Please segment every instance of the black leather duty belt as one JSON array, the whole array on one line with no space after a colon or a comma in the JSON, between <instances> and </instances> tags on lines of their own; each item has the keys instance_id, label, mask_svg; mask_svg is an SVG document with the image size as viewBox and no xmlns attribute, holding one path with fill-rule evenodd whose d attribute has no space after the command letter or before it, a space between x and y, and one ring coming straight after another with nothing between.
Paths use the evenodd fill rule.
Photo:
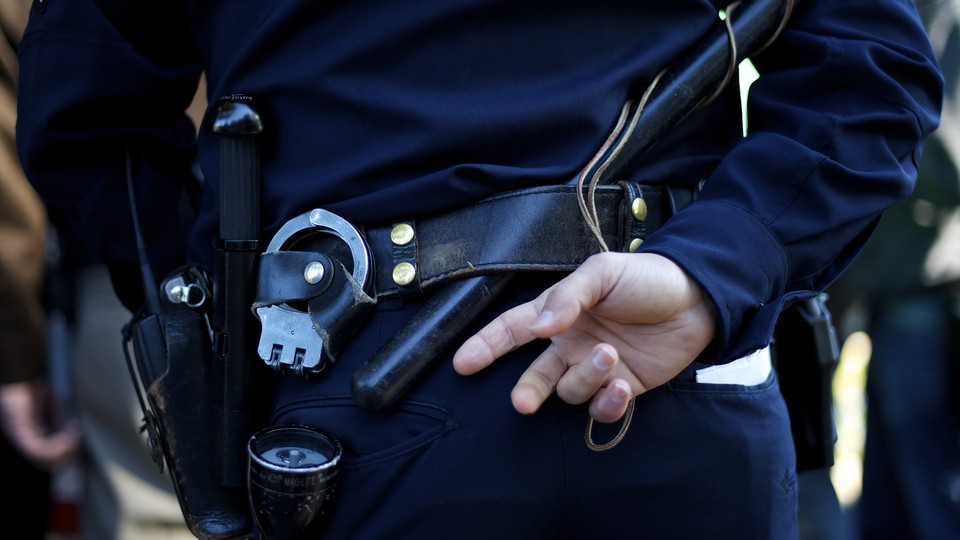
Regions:
<instances>
[{"instance_id":1,"label":"black leather duty belt","mask_svg":"<svg viewBox=\"0 0 960 540\"><path fill-rule=\"evenodd\" d=\"M447 281L469 275L534 271L572 271L591 255L600 252L600 244L588 227L578 205L576 185L538 187L502 193L463 208L439 215L365 229L365 236L372 255L376 294L378 298L387 298L420 292ZM668 218L696 198L697 189L628 182L596 187L595 200L604 240L612 251L633 251Z\"/></svg>"},{"instance_id":2,"label":"black leather duty belt","mask_svg":"<svg viewBox=\"0 0 960 540\"><path fill-rule=\"evenodd\" d=\"M438 215L361 230L332 213L317 209L293 218L278 231L259 260L257 287L253 308L262 325L257 354L271 367L315 376L328 366L379 300L415 295L454 279L483 274L571 271L602 248L580 212L576 185L539 187L502 193L466 207ZM635 251L646 237L660 227L667 218L694 200L696 190L625 182L596 188L594 200L604 241L610 250Z\"/></svg>"}]
</instances>

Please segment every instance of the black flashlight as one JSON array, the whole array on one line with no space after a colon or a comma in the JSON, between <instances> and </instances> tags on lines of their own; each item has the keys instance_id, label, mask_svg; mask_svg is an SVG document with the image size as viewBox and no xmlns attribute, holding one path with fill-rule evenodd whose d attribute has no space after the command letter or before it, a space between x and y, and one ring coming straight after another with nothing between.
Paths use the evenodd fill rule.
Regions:
<instances>
[{"instance_id":1,"label":"black flashlight","mask_svg":"<svg viewBox=\"0 0 960 540\"><path fill-rule=\"evenodd\" d=\"M312 428L296 425L280 425L263 429L250 438L248 446L249 462L248 488L251 509L263 540L288 540L309 527L311 532L319 529L329 512L336 492L342 448L336 438Z\"/></svg>"}]
</instances>

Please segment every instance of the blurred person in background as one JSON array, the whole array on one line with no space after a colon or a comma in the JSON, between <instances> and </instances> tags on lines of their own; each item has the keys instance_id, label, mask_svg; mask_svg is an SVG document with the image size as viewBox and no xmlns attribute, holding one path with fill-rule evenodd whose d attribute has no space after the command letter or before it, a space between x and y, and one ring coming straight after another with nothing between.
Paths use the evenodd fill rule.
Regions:
<instances>
[{"instance_id":1,"label":"blurred person in background","mask_svg":"<svg viewBox=\"0 0 960 540\"><path fill-rule=\"evenodd\" d=\"M946 82L940 128L928 139L920 166L917 186L912 196L888 211L861 255L831 291L831 301L847 314L848 331L857 329L856 316L860 313L873 345L867 376L867 425L864 455L863 486L858 521L861 537L866 540L894 539L909 540L960 538L960 330L960 166L960 0L918 0L917 5L938 56Z\"/></svg>"},{"instance_id":2,"label":"blurred person in background","mask_svg":"<svg viewBox=\"0 0 960 540\"><path fill-rule=\"evenodd\" d=\"M0 459L4 469L5 500L0 515L5 524L16 523L20 539L43 539L48 526L52 472L69 460L79 445L78 430L69 425L57 430L56 411L45 377L46 315L41 301L44 272L44 237L46 229L46 211L21 170L14 144L17 67L15 44L19 42L31 2L3 0L0 4L0 25L5 39L0 40L0 180L0 428Z\"/></svg>"}]
</instances>

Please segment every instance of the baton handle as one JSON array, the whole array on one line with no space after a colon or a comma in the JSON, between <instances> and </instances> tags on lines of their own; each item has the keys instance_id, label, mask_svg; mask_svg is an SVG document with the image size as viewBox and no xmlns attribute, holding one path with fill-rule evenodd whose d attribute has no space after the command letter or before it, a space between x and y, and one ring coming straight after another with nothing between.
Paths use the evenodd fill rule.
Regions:
<instances>
[{"instance_id":1,"label":"baton handle","mask_svg":"<svg viewBox=\"0 0 960 540\"><path fill-rule=\"evenodd\" d=\"M618 152L608 159L600 159L597 163L606 163L601 182L620 176L634 165L671 129L693 112L711 101L731 80L736 72L734 68L743 60L760 52L776 37L790 16L794 0L741 0L731 4L726 13L729 29L724 25L716 27L665 70L660 81L652 90L634 129L624 131L608 153L619 147ZM730 57L734 50L737 56Z\"/></svg>"},{"instance_id":2,"label":"baton handle","mask_svg":"<svg viewBox=\"0 0 960 540\"><path fill-rule=\"evenodd\" d=\"M512 278L512 274L467 277L454 285L441 288L394 337L354 374L352 381L352 391L355 401L363 408L369 410L384 410L396 403L435 360L450 350L466 329L501 293Z\"/></svg>"}]
</instances>

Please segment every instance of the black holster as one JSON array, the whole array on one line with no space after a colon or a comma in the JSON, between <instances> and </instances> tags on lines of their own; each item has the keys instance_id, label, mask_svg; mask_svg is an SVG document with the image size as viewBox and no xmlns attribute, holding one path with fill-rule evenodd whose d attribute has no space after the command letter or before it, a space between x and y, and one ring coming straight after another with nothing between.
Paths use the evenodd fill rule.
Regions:
<instances>
[{"instance_id":1,"label":"black holster","mask_svg":"<svg viewBox=\"0 0 960 540\"><path fill-rule=\"evenodd\" d=\"M834 462L834 444L837 438L833 414L832 379L839 357L839 343L830 313L826 308L824 295L820 296L793 305L783 311L775 328L772 351L775 367L789 415L796 454L798 472L832 466Z\"/></svg>"},{"instance_id":2,"label":"black holster","mask_svg":"<svg viewBox=\"0 0 960 540\"><path fill-rule=\"evenodd\" d=\"M224 487L217 474L222 457L214 455L217 446L209 443L218 431L214 414L220 404L214 403L212 349L209 319L209 298L197 307L190 307L187 295L179 301L169 293L171 279L180 279L198 286L206 281L198 269L187 268L174 273L161 287L160 313L139 312L124 329L124 347L144 414L144 426L154 461L162 470L165 464L169 471L186 524L197 538L219 540L251 537L253 525L244 488ZM131 343L135 365L129 357Z\"/></svg>"}]
</instances>

